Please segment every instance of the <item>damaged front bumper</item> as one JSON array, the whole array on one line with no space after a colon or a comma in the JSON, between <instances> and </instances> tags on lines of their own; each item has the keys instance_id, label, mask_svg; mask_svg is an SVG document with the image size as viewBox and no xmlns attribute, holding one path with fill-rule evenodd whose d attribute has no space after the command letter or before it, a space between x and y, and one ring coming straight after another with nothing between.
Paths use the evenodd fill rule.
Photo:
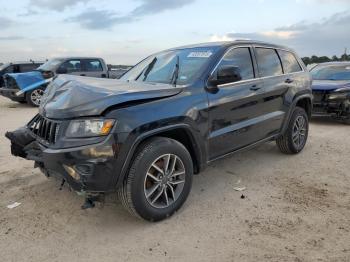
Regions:
<instances>
[{"instance_id":1,"label":"damaged front bumper","mask_svg":"<svg viewBox=\"0 0 350 262\"><path fill-rule=\"evenodd\" d=\"M350 92L344 93L333 92L319 91L314 91L313 94L314 98L313 107L313 115L330 115L334 117L342 119L346 119L350 118Z\"/></svg>"},{"instance_id":2,"label":"damaged front bumper","mask_svg":"<svg viewBox=\"0 0 350 262\"><path fill-rule=\"evenodd\" d=\"M11 152L14 156L18 156L35 162L34 167L38 167L46 176L51 177L51 176L60 178L64 180L70 185L72 189L80 193L85 193L89 194L96 193L104 193L115 190L111 182L115 176L117 152L114 150L115 146L114 136L110 135L102 142L92 145L60 149L55 149L49 148L36 140L27 127L23 127L13 132L7 132L6 137L11 140Z\"/></svg>"},{"instance_id":3,"label":"damaged front bumper","mask_svg":"<svg viewBox=\"0 0 350 262\"><path fill-rule=\"evenodd\" d=\"M0 88L0 95L1 95L10 99L17 102L25 101L25 94L23 93L17 93L21 90L14 88L10 88L2 87L4 88Z\"/></svg>"}]
</instances>

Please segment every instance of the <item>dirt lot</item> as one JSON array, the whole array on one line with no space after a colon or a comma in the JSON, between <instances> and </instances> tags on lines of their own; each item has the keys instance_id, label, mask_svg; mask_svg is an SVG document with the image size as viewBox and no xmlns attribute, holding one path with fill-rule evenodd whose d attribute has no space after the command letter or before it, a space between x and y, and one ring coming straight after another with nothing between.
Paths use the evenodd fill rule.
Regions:
<instances>
[{"instance_id":1,"label":"dirt lot","mask_svg":"<svg viewBox=\"0 0 350 262\"><path fill-rule=\"evenodd\" d=\"M159 223L149 223L131 217L119 204L114 204L115 196L110 196L105 204L86 211L80 209L83 199L66 188L59 192L59 182L45 178L38 170L32 168L34 163L10 156L9 143L4 137L5 130L12 130L25 123L36 113L36 109L9 101L0 97L0 261L169 261L350 261L350 152L350 127L327 120L312 120L309 142L304 151L296 156L281 155L273 142L251 151L238 154L230 158L219 161L194 178L194 184L189 199L181 210L171 218ZM241 193L232 189L237 185L248 187L243 193L247 198L241 199ZM5 207L16 201L23 203L19 207L12 209Z\"/></svg>"}]
</instances>

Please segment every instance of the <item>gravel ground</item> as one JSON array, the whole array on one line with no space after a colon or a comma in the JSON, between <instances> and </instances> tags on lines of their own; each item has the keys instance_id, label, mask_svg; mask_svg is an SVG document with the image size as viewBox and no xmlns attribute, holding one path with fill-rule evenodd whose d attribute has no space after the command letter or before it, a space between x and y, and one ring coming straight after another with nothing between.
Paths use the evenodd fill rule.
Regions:
<instances>
[{"instance_id":1,"label":"gravel ground","mask_svg":"<svg viewBox=\"0 0 350 262\"><path fill-rule=\"evenodd\" d=\"M26 123L38 110L0 97L0 245L1 261L166 261L338 261L350 261L350 182L349 169L350 127L325 119L314 119L311 124L310 136L305 150L297 156L287 156L280 153L273 142L254 149L217 162L195 177L191 194L183 208L170 219L157 223L150 223L131 217L116 200L114 195L109 196L105 204L89 210L80 210L84 200L66 187L59 192L59 182L45 177L33 166L33 162L10 156L9 141L3 137L7 130L12 130ZM5 207L16 201L22 204L13 210ZM234 186L247 187L244 193L233 190Z\"/></svg>"}]
</instances>

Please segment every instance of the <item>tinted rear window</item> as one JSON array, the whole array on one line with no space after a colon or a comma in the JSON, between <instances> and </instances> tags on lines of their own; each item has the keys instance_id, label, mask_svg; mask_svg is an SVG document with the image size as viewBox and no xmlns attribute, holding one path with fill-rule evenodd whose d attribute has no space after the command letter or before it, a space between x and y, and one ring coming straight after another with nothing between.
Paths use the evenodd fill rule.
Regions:
<instances>
[{"instance_id":1,"label":"tinted rear window","mask_svg":"<svg viewBox=\"0 0 350 262\"><path fill-rule=\"evenodd\" d=\"M89 72L96 72L103 71L103 69L102 65L100 61L95 59L86 59L84 60L85 64L85 70Z\"/></svg>"},{"instance_id":2,"label":"tinted rear window","mask_svg":"<svg viewBox=\"0 0 350 262\"><path fill-rule=\"evenodd\" d=\"M282 50L278 50L278 52L282 61L283 66L285 74L286 73L291 73L303 71L300 65L294 55L290 52Z\"/></svg>"},{"instance_id":3,"label":"tinted rear window","mask_svg":"<svg viewBox=\"0 0 350 262\"><path fill-rule=\"evenodd\" d=\"M263 48L256 48L256 50L258 66L261 77L275 76L283 74L281 63L279 58L275 49Z\"/></svg>"}]
</instances>

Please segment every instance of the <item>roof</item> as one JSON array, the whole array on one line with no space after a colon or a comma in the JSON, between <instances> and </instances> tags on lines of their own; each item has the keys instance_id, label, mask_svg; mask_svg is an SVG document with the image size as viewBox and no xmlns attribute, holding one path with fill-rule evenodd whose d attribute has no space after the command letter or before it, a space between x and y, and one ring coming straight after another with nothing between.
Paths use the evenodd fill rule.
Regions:
<instances>
[{"instance_id":1,"label":"roof","mask_svg":"<svg viewBox=\"0 0 350 262\"><path fill-rule=\"evenodd\" d=\"M290 48L283 46L265 42L261 41L253 40L236 40L234 41L228 41L214 42L210 42L195 44L182 46L174 48L169 49L171 50L180 49L190 48L207 47L227 47L241 44L245 44L260 45L272 47L277 48L281 48L291 50Z\"/></svg>"},{"instance_id":2,"label":"roof","mask_svg":"<svg viewBox=\"0 0 350 262\"><path fill-rule=\"evenodd\" d=\"M41 64L45 62L46 61L13 61L12 62L4 63L4 64L8 65L12 65L27 64L37 64L41 63Z\"/></svg>"},{"instance_id":3,"label":"roof","mask_svg":"<svg viewBox=\"0 0 350 262\"><path fill-rule=\"evenodd\" d=\"M50 59L100 59L104 60L100 57L92 57L86 56L88 57L80 56L69 56L65 57L54 57Z\"/></svg>"},{"instance_id":4,"label":"roof","mask_svg":"<svg viewBox=\"0 0 350 262\"><path fill-rule=\"evenodd\" d=\"M349 65L350 67L350 61L336 61L334 62L330 62L320 63L316 66L347 66Z\"/></svg>"}]
</instances>

